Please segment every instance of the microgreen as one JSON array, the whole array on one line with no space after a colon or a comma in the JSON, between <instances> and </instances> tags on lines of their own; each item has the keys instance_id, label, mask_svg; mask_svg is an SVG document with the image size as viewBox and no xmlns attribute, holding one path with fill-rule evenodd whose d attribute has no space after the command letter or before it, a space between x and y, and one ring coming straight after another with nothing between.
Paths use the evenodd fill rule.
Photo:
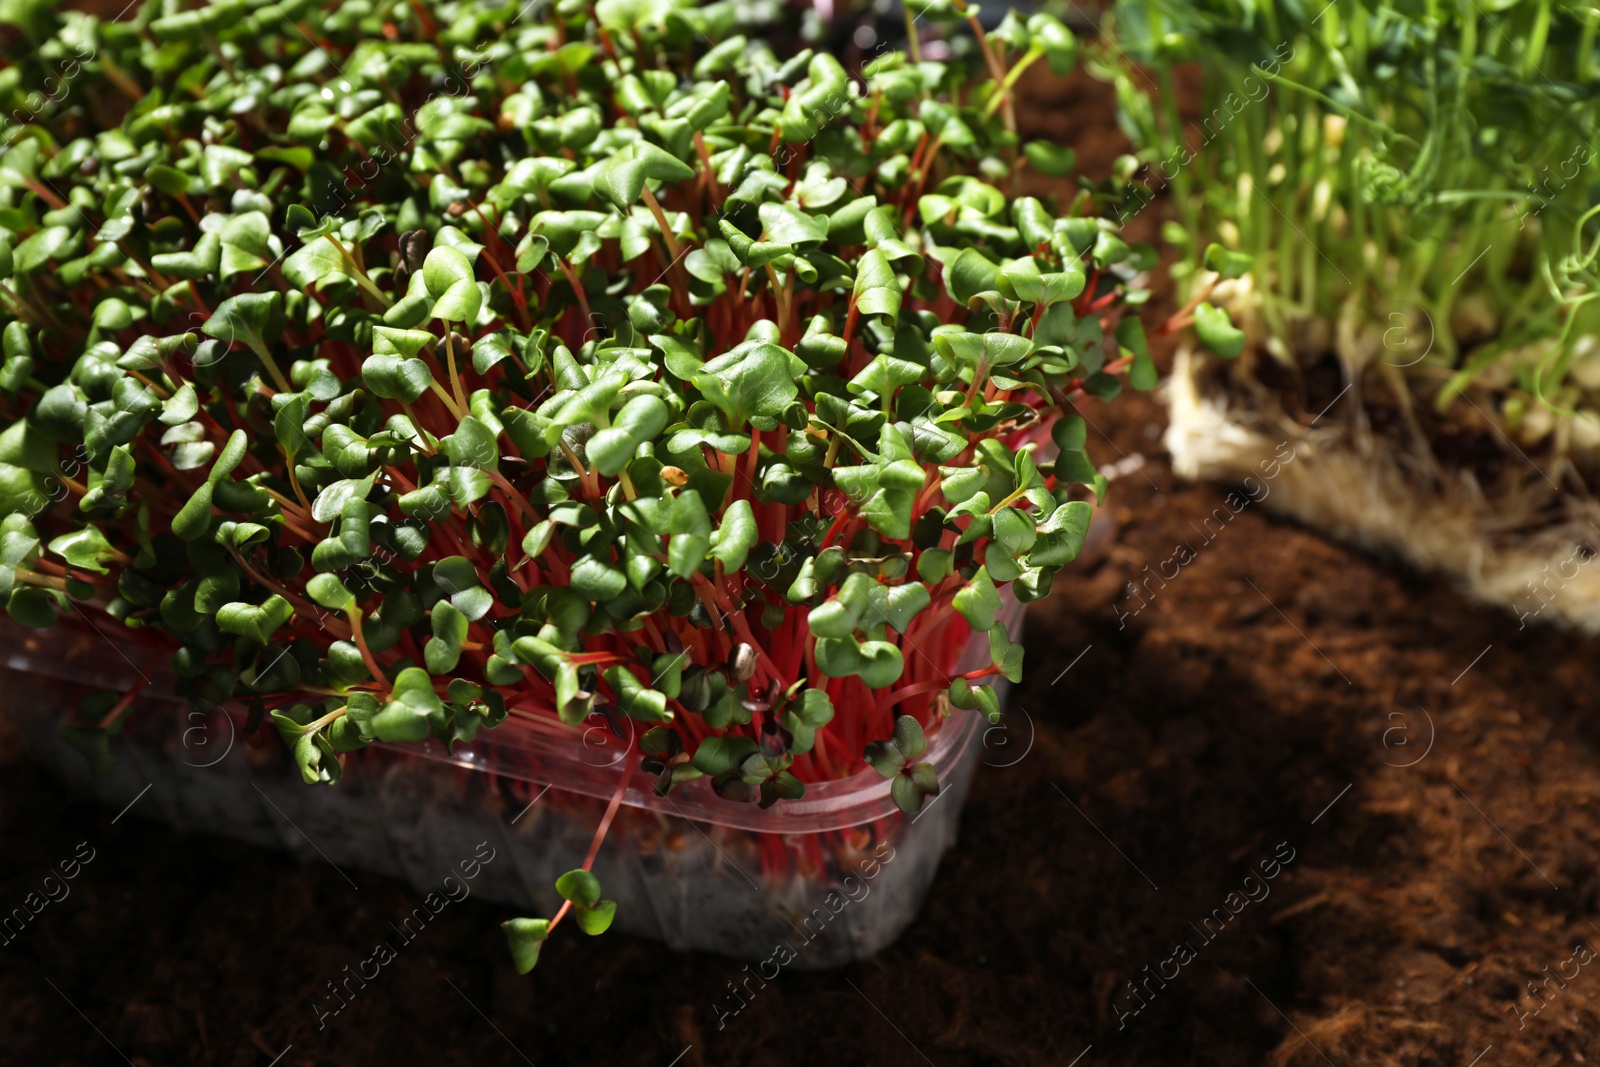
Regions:
<instances>
[{"instance_id":1,"label":"microgreen","mask_svg":"<svg viewBox=\"0 0 1600 1067\"><path fill-rule=\"evenodd\" d=\"M1176 269L1189 299L1167 328L1192 326L1202 347L1225 361L1240 356L1252 339L1281 361L1336 351L1354 380L1371 370L1408 385L1442 410L1472 385L1486 387L1500 414L1515 428L1537 399L1560 408L1596 409L1585 385L1567 373L1581 353L1578 340L1600 324L1578 286L1562 284L1561 269L1595 233L1575 225L1594 202L1592 165L1600 152L1600 106L1593 93L1596 12L1577 4L1532 2L1421 7L1343 0L1327 5L1225 5L1157 0L1125 0L1116 6L1111 47L1094 64L1117 85L1124 122L1141 149L1122 169L1120 216L1136 214L1157 194L1169 191L1182 224L1168 231L1189 253ZM1198 125L1179 113L1173 64L1198 62L1204 77Z\"/></svg>"},{"instance_id":2,"label":"microgreen","mask_svg":"<svg viewBox=\"0 0 1600 1067\"><path fill-rule=\"evenodd\" d=\"M1 584L12 617L35 626L94 607L165 649L187 693L267 710L308 782L335 783L347 754L376 742L457 744L540 720L630 717L646 727L629 764L656 774L658 793L703 777L720 797L769 806L804 795L806 784L892 763L893 800L912 813L938 788L924 739L954 707L1000 715L991 679L1019 675L1022 652L1004 632L1001 589L1033 601L1080 551L1101 478L1087 457L1079 402L1154 383L1142 331L1126 315L1155 251L1123 242L1088 189L1059 205L1001 191L1017 167L1066 172L1070 156L1018 145L1008 99L1017 71L1040 58L1065 71L1077 45L1059 21L1038 15L974 46L985 70L885 53L857 75L809 50L785 59L737 33L735 5L559 5L540 16L476 3L287 5L248 3L190 9L148 3L128 25L60 15L54 40L86 35L97 49L58 117L14 130L0 163L5 435L0 435ZM561 915L506 925L520 970L569 910L591 934L610 924L591 856L560 883ZM971 633L987 633L992 665L954 672ZM960 3L930 10L932 23L977 25ZM120 111L121 120L90 134L82 120Z\"/></svg>"}]
</instances>

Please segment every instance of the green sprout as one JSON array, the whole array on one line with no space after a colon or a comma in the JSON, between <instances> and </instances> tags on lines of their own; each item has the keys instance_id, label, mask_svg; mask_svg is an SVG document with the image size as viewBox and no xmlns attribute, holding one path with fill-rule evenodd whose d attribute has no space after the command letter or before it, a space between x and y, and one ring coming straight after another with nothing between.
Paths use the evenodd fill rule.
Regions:
<instances>
[{"instance_id":1,"label":"green sprout","mask_svg":"<svg viewBox=\"0 0 1600 1067\"><path fill-rule=\"evenodd\" d=\"M1594 225L1575 226L1594 202L1592 165L1600 151L1600 102L1594 98L1596 10L1570 3L1394 6L1351 0L1305 6L1126 0L1115 8L1111 48L1096 57L1095 70L1117 86L1123 122L1139 146L1143 175L1120 186L1124 220L1161 194L1170 195L1179 224L1168 232L1189 251L1177 269L1187 302L1165 329L1193 326L1202 346L1221 359L1234 359L1252 343L1286 363L1335 351L1352 381L1376 374L1444 409L1475 384L1493 390L1502 415L1514 422L1532 401L1596 412L1587 388L1569 375L1577 340L1600 324L1593 306L1550 288L1553 270L1593 236ZM1195 61L1203 74L1199 117L1180 114L1173 64Z\"/></svg>"}]
</instances>

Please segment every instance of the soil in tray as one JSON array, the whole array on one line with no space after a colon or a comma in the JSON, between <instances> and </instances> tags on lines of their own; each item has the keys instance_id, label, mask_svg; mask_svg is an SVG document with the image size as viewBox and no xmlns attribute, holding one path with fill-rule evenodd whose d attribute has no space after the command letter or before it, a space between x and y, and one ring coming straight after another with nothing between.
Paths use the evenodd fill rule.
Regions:
<instances>
[{"instance_id":1,"label":"soil in tray","mask_svg":"<svg viewBox=\"0 0 1600 1067\"><path fill-rule=\"evenodd\" d=\"M921 917L895 945L869 962L826 974L783 973L763 987L737 964L618 935L557 937L529 979L512 974L496 926L507 912L473 900L450 905L319 1030L309 1000L363 959L420 900L408 885L166 829L66 798L0 741L0 906L17 907L85 841L95 857L0 956L0 1064L268 1064L613 1065L1065 1065L1375 1065L1548 1064L1600 1058L1600 967L1574 959L1576 943L1598 947L1600 741L1592 641L1538 629L1325 541L1215 488L1176 486L1159 452L1163 417L1154 402L1138 398L1096 419L1095 455L1126 470L1113 484L1114 535L1094 565L1065 571L1025 630L1029 670L1008 732L992 735L960 828ZM1059 131L1097 144L1117 134L1103 125ZM1024 121L1067 121L1030 106Z\"/></svg>"}]
</instances>

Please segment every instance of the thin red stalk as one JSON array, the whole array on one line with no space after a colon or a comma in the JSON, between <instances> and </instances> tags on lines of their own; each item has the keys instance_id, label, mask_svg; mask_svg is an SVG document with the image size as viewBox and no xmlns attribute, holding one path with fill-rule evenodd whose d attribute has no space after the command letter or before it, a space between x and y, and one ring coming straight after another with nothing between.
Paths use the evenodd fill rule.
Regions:
<instances>
[{"instance_id":1,"label":"thin red stalk","mask_svg":"<svg viewBox=\"0 0 1600 1067\"><path fill-rule=\"evenodd\" d=\"M1094 292L1097 287L1101 272L1097 266L1092 270L1083 292L1074 303L1074 312L1079 316L1085 315L1090 304L1094 299Z\"/></svg>"},{"instance_id":2,"label":"thin red stalk","mask_svg":"<svg viewBox=\"0 0 1600 1067\"><path fill-rule=\"evenodd\" d=\"M591 869L611 825L617 813L633 774L636 761L626 758L627 753L632 751L631 739L623 760L624 769L583 862L581 868L587 871ZM547 934L552 933L571 908L571 901L565 901L547 928Z\"/></svg>"},{"instance_id":3,"label":"thin red stalk","mask_svg":"<svg viewBox=\"0 0 1600 1067\"><path fill-rule=\"evenodd\" d=\"M363 634L359 615L352 615L349 620L353 638L372 677L377 682L386 690L390 688L387 677L375 658L368 645Z\"/></svg>"},{"instance_id":4,"label":"thin red stalk","mask_svg":"<svg viewBox=\"0 0 1600 1067\"><path fill-rule=\"evenodd\" d=\"M117 701L98 725L99 729L104 730L109 729L121 715L137 698L149 680L141 675L141 679L133 683L130 687ZM157 662L152 660L152 669Z\"/></svg>"}]
</instances>

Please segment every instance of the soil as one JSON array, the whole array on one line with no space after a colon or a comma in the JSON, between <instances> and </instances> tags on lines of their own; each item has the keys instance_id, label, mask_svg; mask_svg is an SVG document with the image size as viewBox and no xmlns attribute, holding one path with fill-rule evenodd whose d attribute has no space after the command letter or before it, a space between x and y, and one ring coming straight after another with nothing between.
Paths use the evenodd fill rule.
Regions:
<instances>
[{"instance_id":1,"label":"soil","mask_svg":"<svg viewBox=\"0 0 1600 1067\"><path fill-rule=\"evenodd\" d=\"M1593 643L1573 635L1530 628L1395 567L1329 543L1215 487L1176 485L1160 453L1163 412L1151 398L1129 397L1094 417L1096 459L1118 465L1107 512L1109 539L1092 562L1064 570L1052 598L1030 610L1026 673L1004 735L995 734L923 915L892 948L840 972L780 974L737 1015L717 1020L742 965L619 935L556 937L527 979L512 973L497 926L507 911L471 900L451 907L322 1031L308 1002L324 981L359 961L418 900L408 885L360 875L357 892L335 870L205 836L186 836L65 797L0 738L0 908L16 906L85 841L95 858L0 959L0 1062L20 1064L337 1064L742 1065L889 1064L1500 1065L1578 1062L1600 1055L1592 959L1600 849ZM1079 145L1086 167L1120 152L1104 92L1076 77L1067 94L1047 84L1031 91L1023 121Z\"/></svg>"}]
</instances>

